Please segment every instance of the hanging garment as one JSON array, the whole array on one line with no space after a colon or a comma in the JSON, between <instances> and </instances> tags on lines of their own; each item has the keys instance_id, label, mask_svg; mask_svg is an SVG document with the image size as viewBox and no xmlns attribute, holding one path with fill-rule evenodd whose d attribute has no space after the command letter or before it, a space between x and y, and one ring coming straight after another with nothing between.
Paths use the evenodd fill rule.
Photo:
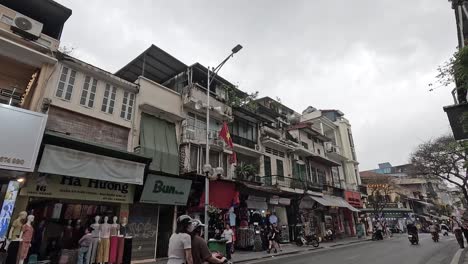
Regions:
<instances>
[{"instance_id":1,"label":"hanging garment","mask_svg":"<svg viewBox=\"0 0 468 264\"><path fill-rule=\"evenodd\" d=\"M88 263L86 264L91 264L96 262L95 259L96 261L97 250L99 243L99 238L97 237L93 237L93 240L88 251L87 255L87 259Z\"/></svg>"},{"instance_id":2,"label":"hanging garment","mask_svg":"<svg viewBox=\"0 0 468 264\"><path fill-rule=\"evenodd\" d=\"M63 218L66 220L71 220L72 218L74 207L74 205L72 204L68 204L66 207L65 212Z\"/></svg>"},{"instance_id":3,"label":"hanging garment","mask_svg":"<svg viewBox=\"0 0 468 264\"><path fill-rule=\"evenodd\" d=\"M26 259L27 256L30 248L31 247L31 243L34 230L32 226L27 224L24 224L22 228L22 240L20 244L19 253L18 257L19 257L20 260L22 260Z\"/></svg>"},{"instance_id":4,"label":"hanging garment","mask_svg":"<svg viewBox=\"0 0 468 264\"><path fill-rule=\"evenodd\" d=\"M62 209L63 205L64 204L59 203L55 203L53 208L52 217L50 218L55 219L60 219Z\"/></svg>"},{"instance_id":5,"label":"hanging garment","mask_svg":"<svg viewBox=\"0 0 468 264\"><path fill-rule=\"evenodd\" d=\"M118 241L118 237L116 236L111 236L110 238L110 242L109 259L108 263L116 263L117 259Z\"/></svg>"},{"instance_id":6,"label":"hanging garment","mask_svg":"<svg viewBox=\"0 0 468 264\"><path fill-rule=\"evenodd\" d=\"M96 262L101 263L110 261L109 260L109 255L110 243L110 239L108 238L101 238L101 240L99 244L98 249L96 260Z\"/></svg>"},{"instance_id":7,"label":"hanging garment","mask_svg":"<svg viewBox=\"0 0 468 264\"><path fill-rule=\"evenodd\" d=\"M69 249L73 248L73 228L70 226L66 226L63 232L62 241L62 247L65 249Z\"/></svg>"},{"instance_id":8,"label":"hanging garment","mask_svg":"<svg viewBox=\"0 0 468 264\"><path fill-rule=\"evenodd\" d=\"M77 205L74 205L72 213L72 219L79 219L81 215L81 211L82 207L80 204L75 204Z\"/></svg>"},{"instance_id":9,"label":"hanging garment","mask_svg":"<svg viewBox=\"0 0 468 264\"><path fill-rule=\"evenodd\" d=\"M124 242L123 259L122 263L125 264L131 264L132 252L132 238L124 238Z\"/></svg>"},{"instance_id":10,"label":"hanging garment","mask_svg":"<svg viewBox=\"0 0 468 264\"><path fill-rule=\"evenodd\" d=\"M118 251L117 259L116 263L118 264L122 264L124 251L124 237L118 237L118 246L117 253Z\"/></svg>"},{"instance_id":11,"label":"hanging garment","mask_svg":"<svg viewBox=\"0 0 468 264\"><path fill-rule=\"evenodd\" d=\"M20 241L11 241L8 247L7 253L7 257L5 263L9 264L10 263L15 264L17 259L19 249L20 245Z\"/></svg>"}]
</instances>

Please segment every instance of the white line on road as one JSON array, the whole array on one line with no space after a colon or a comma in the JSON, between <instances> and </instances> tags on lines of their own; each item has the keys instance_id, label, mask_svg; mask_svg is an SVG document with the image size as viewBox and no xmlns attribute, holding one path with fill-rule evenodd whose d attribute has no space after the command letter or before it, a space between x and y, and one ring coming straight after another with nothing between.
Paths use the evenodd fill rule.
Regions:
<instances>
[{"instance_id":1,"label":"white line on road","mask_svg":"<svg viewBox=\"0 0 468 264\"><path fill-rule=\"evenodd\" d=\"M452 264L459 264L460 258L461 258L461 254L463 251L463 249L458 249L458 250L455 254L451 262L449 263Z\"/></svg>"}]
</instances>

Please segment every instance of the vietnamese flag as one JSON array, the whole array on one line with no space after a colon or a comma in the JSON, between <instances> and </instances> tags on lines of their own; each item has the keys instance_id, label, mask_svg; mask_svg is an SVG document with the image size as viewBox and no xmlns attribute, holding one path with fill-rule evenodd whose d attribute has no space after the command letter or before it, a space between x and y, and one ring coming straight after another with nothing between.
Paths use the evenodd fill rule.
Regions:
<instances>
[{"instance_id":1,"label":"vietnamese flag","mask_svg":"<svg viewBox=\"0 0 468 264\"><path fill-rule=\"evenodd\" d=\"M233 149L233 142L231 136L229 132L229 130L228 126L226 122L224 122L222 127L219 133L219 137L223 139L230 148Z\"/></svg>"},{"instance_id":2,"label":"vietnamese flag","mask_svg":"<svg viewBox=\"0 0 468 264\"><path fill-rule=\"evenodd\" d=\"M223 139L229 147L230 147L232 151L234 147L233 145L233 142L231 136L229 132L229 128L228 127L227 122L224 122L222 127L219 133L219 137ZM237 163L237 157L235 152L234 151L230 158L230 163Z\"/></svg>"}]
</instances>

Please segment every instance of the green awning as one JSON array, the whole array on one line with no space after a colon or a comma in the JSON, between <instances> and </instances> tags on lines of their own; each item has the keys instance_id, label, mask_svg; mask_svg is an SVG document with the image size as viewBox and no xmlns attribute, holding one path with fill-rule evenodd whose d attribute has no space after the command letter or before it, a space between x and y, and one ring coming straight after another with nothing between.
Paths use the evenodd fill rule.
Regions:
<instances>
[{"instance_id":1,"label":"green awning","mask_svg":"<svg viewBox=\"0 0 468 264\"><path fill-rule=\"evenodd\" d=\"M148 114L142 113L141 122L141 128L140 141L142 152L145 156L153 157L152 163L150 165L150 170L163 172L175 175L179 175L179 167L178 148L175 124L171 123Z\"/></svg>"}]
</instances>

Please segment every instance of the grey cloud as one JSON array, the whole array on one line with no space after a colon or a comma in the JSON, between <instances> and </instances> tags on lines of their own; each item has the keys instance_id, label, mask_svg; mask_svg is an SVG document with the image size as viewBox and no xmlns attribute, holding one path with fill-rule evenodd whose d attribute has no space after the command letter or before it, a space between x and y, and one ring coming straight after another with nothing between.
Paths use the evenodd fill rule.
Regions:
<instances>
[{"instance_id":1,"label":"grey cloud","mask_svg":"<svg viewBox=\"0 0 468 264\"><path fill-rule=\"evenodd\" d=\"M154 1L86 1L58 0L63 4L73 9L73 14L66 25L62 41L77 48L76 55L107 70L116 71L153 43L188 64L198 61L206 65L217 65L235 44L241 43L245 48L223 68L221 75L248 91L260 91L261 95L279 96L285 104L300 112L309 104L320 108L340 108L352 123L362 169L374 168L378 162L389 161L395 164L406 162L411 149L423 140L448 131L448 123L441 106L452 103L448 89L441 88L429 94L427 84L433 81L436 67L452 54L457 43L453 13L447 1L429 0L399 0L309 1L249 0L225 1L192 0Z\"/></svg>"}]
</instances>

